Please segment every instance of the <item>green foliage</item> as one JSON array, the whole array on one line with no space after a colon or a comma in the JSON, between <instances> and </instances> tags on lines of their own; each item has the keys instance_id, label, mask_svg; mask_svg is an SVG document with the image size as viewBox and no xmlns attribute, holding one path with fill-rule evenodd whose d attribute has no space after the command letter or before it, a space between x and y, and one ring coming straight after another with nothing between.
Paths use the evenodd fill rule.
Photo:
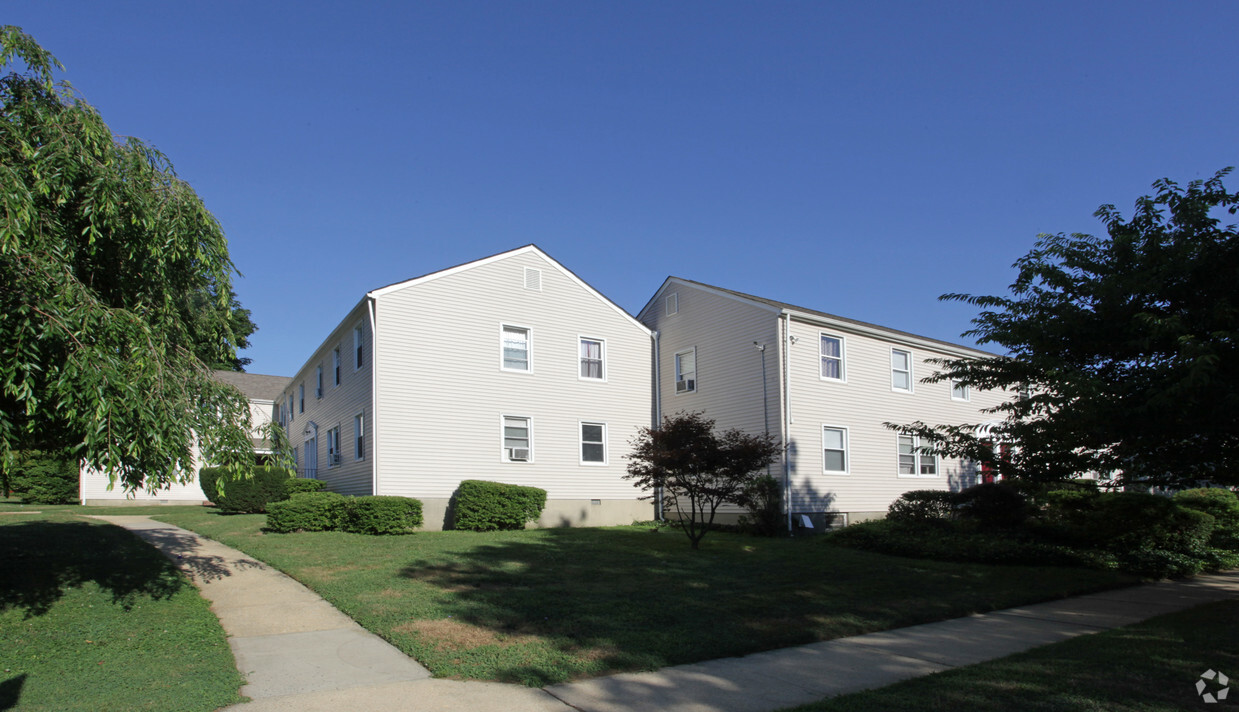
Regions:
<instances>
[{"instance_id":1,"label":"green foliage","mask_svg":"<svg viewBox=\"0 0 1239 712\"><path fill-rule=\"evenodd\" d=\"M992 482L969 487L954 495L952 499L958 514L961 518L974 520L986 528L1019 526L1030 516L1031 509L1023 495L1014 488L1000 482Z\"/></svg>"},{"instance_id":2,"label":"green foliage","mask_svg":"<svg viewBox=\"0 0 1239 712\"><path fill-rule=\"evenodd\" d=\"M290 497L300 493L314 493L322 491L324 487L324 483L320 480L308 478L299 478L295 477L290 479L286 486L288 492Z\"/></svg>"},{"instance_id":3,"label":"green foliage","mask_svg":"<svg viewBox=\"0 0 1239 712\"><path fill-rule=\"evenodd\" d=\"M1174 502L1180 506L1207 513L1213 516L1219 529L1239 529L1239 497L1231 490L1220 488L1198 488L1175 493Z\"/></svg>"},{"instance_id":4,"label":"green foliage","mask_svg":"<svg viewBox=\"0 0 1239 712\"><path fill-rule=\"evenodd\" d=\"M19 494L23 502L41 504L72 504L78 502L79 490L79 470L78 463L72 459L54 453L35 451L25 451L17 454L8 477L12 489Z\"/></svg>"},{"instance_id":5,"label":"green foliage","mask_svg":"<svg viewBox=\"0 0 1239 712\"><path fill-rule=\"evenodd\" d=\"M714 421L698 413L680 413L673 416L665 416L659 428L641 428L633 441L626 477L647 493L642 499L652 499L655 492L662 492L664 507L675 511L693 549L698 549L701 540L712 527L718 508L725 504L743 505L747 490L763 469L778 458L780 447L770 435L751 435L735 428L715 434Z\"/></svg>"},{"instance_id":6,"label":"green foliage","mask_svg":"<svg viewBox=\"0 0 1239 712\"><path fill-rule=\"evenodd\" d=\"M894 521L912 521L943 520L952 518L954 514L953 494L949 491L937 490L913 490L904 493L891 504L888 509L887 518Z\"/></svg>"},{"instance_id":7,"label":"green foliage","mask_svg":"<svg viewBox=\"0 0 1239 712\"><path fill-rule=\"evenodd\" d=\"M16 450L71 450L68 455L114 477L122 488L155 490L170 483L187 481L194 466L190 443L196 441L205 460L239 468L251 457L248 403L238 391L213 380L209 365L239 365L235 349L248 337L230 286L234 270L220 225L162 154L135 138L116 138L95 109L52 73L62 65L18 27L0 26L0 63L13 72L0 79L0 334L0 460L11 461Z\"/></svg>"},{"instance_id":8,"label":"green foliage","mask_svg":"<svg viewBox=\"0 0 1239 712\"><path fill-rule=\"evenodd\" d=\"M1093 553L1046 541L1021 533L984 531L968 521L939 519L884 519L858 523L830 533L830 541L842 545L892 555L948 561L1016 565L1080 565L1107 568L1108 558Z\"/></svg>"},{"instance_id":9,"label":"green foliage","mask_svg":"<svg viewBox=\"0 0 1239 712\"><path fill-rule=\"evenodd\" d=\"M284 500L289 497L288 483L292 480L288 470L277 467L257 466L245 475L238 476L229 468L204 468L199 472L200 484L207 499L225 512L266 513L268 503Z\"/></svg>"},{"instance_id":10,"label":"green foliage","mask_svg":"<svg viewBox=\"0 0 1239 712\"><path fill-rule=\"evenodd\" d=\"M740 504L747 509L747 514L741 516L739 522L741 530L752 535L771 537L787 531L782 505L782 486L777 478L767 475L762 475L753 479L745 488L740 499Z\"/></svg>"},{"instance_id":11,"label":"green foliage","mask_svg":"<svg viewBox=\"0 0 1239 712\"><path fill-rule=\"evenodd\" d=\"M279 533L288 533L298 531L328 531L337 529L344 511L346 498L332 491L294 493L286 500L269 503L267 507L266 530Z\"/></svg>"},{"instance_id":12,"label":"green foliage","mask_svg":"<svg viewBox=\"0 0 1239 712\"><path fill-rule=\"evenodd\" d=\"M423 524L422 502L417 499L393 496L360 496L360 497L345 498L338 528L346 532L371 535L402 534L411 533ZM543 502L546 495L543 491Z\"/></svg>"},{"instance_id":13,"label":"green foliage","mask_svg":"<svg viewBox=\"0 0 1239 712\"><path fill-rule=\"evenodd\" d=\"M1239 485L1239 293L1234 286L1239 270L1239 231L1234 224L1223 225L1220 219L1239 210L1239 193L1228 192L1223 183L1229 168L1204 181L1194 181L1184 188L1164 178L1153 184L1156 194L1138 199L1131 220L1125 220L1112 205L1103 205L1095 214L1106 225L1108 236L1040 235L1033 251L1014 263L1018 273L1008 297L947 294L942 299L962 301L982 308L967 336L1002 347L1003 356L939 361L942 370L929 381L955 380L979 389L1005 389L1013 397L995 410L1004 419L983 438L972 424L931 426L921 423L895 427L920 436L940 454L987 462L1006 476L1054 481L1086 472L1117 473L1123 484L1180 486L1182 482L1205 480L1224 485ZM988 438L1019 445L1006 457L995 457Z\"/></svg>"},{"instance_id":14,"label":"green foliage","mask_svg":"<svg viewBox=\"0 0 1239 712\"><path fill-rule=\"evenodd\" d=\"M454 529L477 531L510 530L525 528L526 523L536 521L545 505L547 493L543 489L478 480L466 480L461 482L455 496L453 524Z\"/></svg>"}]
</instances>

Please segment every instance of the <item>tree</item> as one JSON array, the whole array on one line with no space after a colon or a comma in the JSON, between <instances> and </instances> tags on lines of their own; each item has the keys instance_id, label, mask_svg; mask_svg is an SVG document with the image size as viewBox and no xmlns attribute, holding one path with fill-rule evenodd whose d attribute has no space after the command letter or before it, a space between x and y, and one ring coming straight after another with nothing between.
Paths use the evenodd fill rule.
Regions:
<instances>
[{"instance_id":1,"label":"tree","mask_svg":"<svg viewBox=\"0 0 1239 712\"><path fill-rule=\"evenodd\" d=\"M718 508L724 504L743 504L750 483L779 456L779 445L770 435L751 435L737 429L730 429L720 434L714 432L715 422L699 413L681 413L674 416L665 416L659 429L641 428L632 443L633 449L625 478L633 481L633 485L648 491L661 490L665 504L674 508L693 549L699 549L699 543L712 526Z\"/></svg>"},{"instance_id":2,"label":"tree","mask_svg":"<svg viewBox=\"0 0 1239 712\"><path fill-rule=\"evenodd\" d=\"M154 489L192 474L191 441L196 439L207 461L239 467L252 460L246 399L236 390L212 380L209 364L239 364L235 350L247 337L230 284L234 270L220 226L191 188L177 177L167 157L135 138L117 139L94 108L52 75L62 65L18 27L0 26L0 65L25 64L25 73L15 71L0 79L0 334L0 461L11 466L16 451L30 449L60 452L114 475L126 489Z\"/></svg>"},{"instance_id":3,"label":"tree","mask_svg":"<svg viewBox=\"0 0 1239 712\"><path fill-rule=\"evenodd\" d=\"M973 426L896 426L930 441L937 452L989 462L1006 475L1045 480L1069 478L1086 472L1115 473L1125 482L1173 486L1195 479L1239 485L1239 236L1234 225L1223 226L1220 218L1239 209L1239 195L1224 188L1225 168L1206 181L1193 181L1185 188L1165 178L1153 184L1156 195L1139 198L1128 221L1111 205L1104 205L1094 214L1106 224L1108 236L1040 235L1034 250L1015 263L1018 273L1009 297L946 294L941 299L962 301L984 308L965 335L1006 348L1006 356L938 361L942 369L927 381L957 381L982 389L1005 389L1014 396L995 410L1001 422L984 435ZM996 457L989 443L999 439L1018 445L1007 457Z\"/></svg>"}]
</instances>

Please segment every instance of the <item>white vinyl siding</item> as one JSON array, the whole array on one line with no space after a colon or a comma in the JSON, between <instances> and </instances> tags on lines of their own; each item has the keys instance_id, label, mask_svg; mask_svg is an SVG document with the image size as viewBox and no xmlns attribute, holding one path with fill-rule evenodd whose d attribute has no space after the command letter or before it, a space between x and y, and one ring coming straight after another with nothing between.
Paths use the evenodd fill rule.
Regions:
<instances>
[{"instance_id":1,"label":"white vinyl siding","mask_svg":"<svg viewBox=\"0 0 1239 712\"><path fill-rule=\"evenodd\" d=\"M823 426L822 433L823 455L823 473L846 474L848 470L847 437L847 429L828 426Z\"/></svg>"},{"instance_id":2,"label":"white vinyl siding","mask_svg":"<svg viewBox=\"0 0 1239 712\"><path fill-rule=\"evenodd\" d=\"M605 380L605 344L604 340L581 337L579 341L580 357L580 378L584 380Z\"/></svg>"},{"instance_id":3,"label":"white vinyl siding","mask_svg":"<svg viewBox=\"0 0 1239 712\"><path fill-rule=\"evenodd\" d=\"M502 430L502 459L506 462L533 462L532 435L532 426L529 418L525 417L504 416Z\"/></svg>"},{"instance_id":4,"label":"white vinyl siding","mask_svg":"<svg viewBox=\"0 0 1239 712\"><path fill-rule=\"evenodd\" d=\"M581 422L580 426L581 448L581 465L607 465L606 450L606 424L600 423Z\"/></svg>"},{"instance_id":5,"label":"white vinyl siding","mask_svg":"<svg viewBox=\"0 0 1239 712\"><path fill-rule=\"evenodd\" d=\"M821 378L825 380L845 381L845 349L843 337L831 334L821 333L820 339Z\"/></svg>"},{"instance_id":6,"label":"white vinyl siding","mask_svg":"<svg viewBox=\"0 0 1239 712\"><path fill-rule=\"evenodd\" d=\"M531 347L531 332L529 328L504 324L501 328L501 369L507 371L532 372Z\"/></svg>"},{"instance_id":7,"label":"white vinyl siding","mask_svg":"<svg viewBox=\"0 0 1239 712\"><path fill-rule=\"evenodd\" d=\"M675 367L675 390L676 394L687 393L694 393L697 389L696 348L677 352L674 359Z\"/></svg>"},{"instance_id":8,"label":"white vinyl siding","mask_svg":"<svg viewBox=\"0 0 1239 712\"><path fill-rule=\"evenodd\" d=\"M912 352L905 350L892 348L890 353L891 373L891 390L913 393Z\"/></svg>"}]
</instances>

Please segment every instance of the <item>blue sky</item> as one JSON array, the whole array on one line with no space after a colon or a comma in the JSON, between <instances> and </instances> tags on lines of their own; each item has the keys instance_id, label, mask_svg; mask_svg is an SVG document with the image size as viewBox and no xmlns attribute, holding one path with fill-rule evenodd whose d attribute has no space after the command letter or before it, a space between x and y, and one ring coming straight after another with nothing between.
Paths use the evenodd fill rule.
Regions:
<instances>
[{"instance_id":1,"label":"blue sky","mask_svg":"<svg viewBox=\"0 0 1239 712\"><path fill-rule=\"evenodd\" d=\"M1238 162L1239 2L466 2L400 3L250 2L42 2L9 5L0 21L21 26L66 65L64 76L101 112L115 133L140 137L166 153L224 226L238 268L237 293L260 327L248 352L252 372L291 375L368 290L533 242L633 314L670 274L960 343L974 308L936 300L941 293L1005 294L1014 263L1042 232L1103 232L1091 213L1104 202L1125 211L1162 176L1186 183Z\"/></svg>"}]
</instances>

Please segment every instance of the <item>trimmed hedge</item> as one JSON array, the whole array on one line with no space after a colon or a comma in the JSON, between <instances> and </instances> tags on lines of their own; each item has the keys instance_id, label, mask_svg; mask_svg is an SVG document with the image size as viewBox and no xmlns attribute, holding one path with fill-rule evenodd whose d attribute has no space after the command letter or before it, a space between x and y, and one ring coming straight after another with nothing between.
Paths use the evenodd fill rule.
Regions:
<instances>
[{"instance_id":1,"label":"trimmed hedge","mask_svg":"<svg viewBox=\"0 0 1239 712\"><path fill-rule=\"evenodd\" d=\"M77 504L79 493L79 467L76 460L41 451L23 451L16 454L16 466L6 474L12 490L19 495L24 503L45 504Z\"/></svg>"},{"instance_id":2,"label":"trimmed hedge","mask_svg":"<svg viewBox=\"0 0 1239 712\"><path fill-rule=\"evenodd\" d=\"M258 466L253 469L250 477L234 479L227 469L214 467L200 470L199 479L202 490L208 499L223 511L245 513L265 513L269 503L287 499L289 495L288 484L291 479L288 470L267 466Z\"/></svg>"},{"instance_id":3,"label":"trimmed hedge","mask_svg":"<svg viewBox=\"0 0 1239 712\"><path fill-rule=\"evenodd\" d=\"M265 529L273 532L284 533L299 531L326 531L336 529L346 500L344 496L331 491L294 493L288 500L269 503Z\"/></svg>"},{"instance_id":4,"label":"trimmed hedge","mask_svg":"<svg viewBox=\"0 0 1239 712\"><path fill-rule=\"evenodd\" d=\"M1230 530L1239 529L1239 496L1229 489L1217 488L1199 488L1178 492L1173 498L1175 503L1183 507L1207 513L1215 517L1217 528Z\"/></svg>"},{"instance_id":5,"label":"trimmed hedge","mask_svg":"<svg viewBox=\"0 0 1239 712\"><path fill-rule=\"evenodd\" d=\"M954 513L954 494L948 491L940 490L913 490L904 493L889 506L887 518L896 521L912 521L943 520L952 518Z\"/></svg>"},{"instance_id":6,"label":"trimmed hedge","mask_svg":"<svg viewBox=\"0 0 1239 712\"><path fill-rule=\"evenodd\" d=\"M463 530L482 531L522 529L529 522L537 520L546 502L547 493L544 489L478 480L466 480L461 482L455 497L453 528Z\"/></svg>"},{"instance_id":7,"label":"trimmed hedge","mask_svg":"<svg viewBox=\"0 0 1239 712\"><path fill-rule=\"evenodd\" d=\"M319 480L307 478L299 478L293 477L287 483L287 490L290 497L296 494L303 493L313 493L323 491L324 483Z\"/></svg>"},{"instance_id":8,"label":"trimmed hedge","mask_svg":"<svg viewBox=\"0 0 1239 712\"><path fill-rule=\"evenodd\" d=\"M992 482L977 485L967 488L953 495L952 501L960 518L974 520L982 526L992 528L1004 528L1018 526L1028 519L1032 511L1025 496L1015 488L999 482Z\"/></svg>"},{"instance_id":9,"label":"trimmed hedge","mask_svg":"<svg viewBox=\"0 0 1239 712\"><path fill-rule=\"evenodd\" d=\"M344 499L339 521L339 529L347 532L372 535L403 534L410 533L423 524L422 502L416 499L393 496L359 496Z\"/></svg>"}]
</instances>

